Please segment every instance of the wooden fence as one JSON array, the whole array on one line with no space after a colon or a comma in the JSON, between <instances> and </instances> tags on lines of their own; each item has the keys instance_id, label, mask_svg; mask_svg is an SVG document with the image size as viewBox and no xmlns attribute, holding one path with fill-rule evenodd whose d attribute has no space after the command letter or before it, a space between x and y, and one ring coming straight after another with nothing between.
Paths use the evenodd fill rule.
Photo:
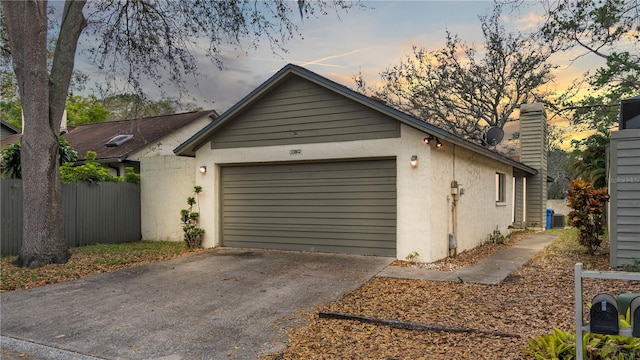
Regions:
<instances>
[{"instance_id":1,"label":"wooden fence","mask_svg":"<svg viewBox=\"0 0 640 360\"><path fill-rule=\"evenodd\" d=\"M81 182L72 184L63 184L63 202L65 237L70 247L80 246L98 243L120 243L141 240L141 212L140 189L139 184L106 182L95 185ZM22 180L1 179L0 201L1 205L0 212L1 217L0 252L2 256L19 254L22 242L23 207L22 200Z\"/></svg>"}]
</instances>

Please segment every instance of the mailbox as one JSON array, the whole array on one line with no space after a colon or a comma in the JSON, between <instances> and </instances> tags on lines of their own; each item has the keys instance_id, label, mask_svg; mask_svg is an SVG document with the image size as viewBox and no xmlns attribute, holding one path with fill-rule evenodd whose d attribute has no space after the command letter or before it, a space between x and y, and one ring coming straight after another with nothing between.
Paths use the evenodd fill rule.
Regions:
<instances>
[{"instance_id":1,"label":"mailbox","mask_svg":"<svg viewBox=\"0 0 640 360\"><path fill-rule=\"evenodd\" d=\"M636 297L630 304L630 314L632 330L632 337L640 337L640 297Z\"/></svg>"},{"instance_id":2,"label":"mailbox","mask_svg":"<svg viewBox=\"0 0 640 360\"><path fill-rule=\"evenodd\" d=\"M598 294L593 299L590 311L590 331L594 333L612 335L618 335L619 331L619 316L616 299L609 294Z\"/></svg>"},{"instance_id":3,"label":"mailbox","mask_svg":"<svg viewBox=\"0 0 640 360\"><path fill-rule=\"evenodd\" d=\"M618 295L617 300L619 315L624 316L626 316L627 309L629 309L631 303L636 297L640 297L640 293L623 293Z\"/></svg>"}]
</instances>

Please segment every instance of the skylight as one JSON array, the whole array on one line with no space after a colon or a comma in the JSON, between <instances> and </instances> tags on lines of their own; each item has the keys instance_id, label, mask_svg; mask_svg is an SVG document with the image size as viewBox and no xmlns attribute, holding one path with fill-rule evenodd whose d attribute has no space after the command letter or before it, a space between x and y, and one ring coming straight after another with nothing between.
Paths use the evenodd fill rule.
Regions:
<instances>
[{"instance_id":1,"label":"skylight","mask_svg":"<svg viewBox=\"0 0 640 360\"><path fill-rule=\"evenodd\" d=\"M108 147L115 147L120 146L133 139L133 135L127 134L123 134L121 135L117 135L110 139L105 145Z\"/></svg>"}]
</instances>

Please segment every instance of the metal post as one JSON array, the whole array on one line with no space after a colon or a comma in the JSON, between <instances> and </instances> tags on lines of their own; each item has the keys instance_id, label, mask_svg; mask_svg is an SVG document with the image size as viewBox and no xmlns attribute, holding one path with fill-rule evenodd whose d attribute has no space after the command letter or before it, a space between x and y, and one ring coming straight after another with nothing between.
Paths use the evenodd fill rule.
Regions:
<instances>
[{"instance_id":1,"label":"metal post","mask_svg":"<svg viewBox=\"0 0 640 360\"><path fill-rule=\"evenodd\" d=\"M582 273L583 263L576 263L575 266L574 276L575 278L575 312L576 334L576 360L583 360L583 326L582 322L583 318L582 309L583 305L582 292Z\"/></svg>"}]
</instances>

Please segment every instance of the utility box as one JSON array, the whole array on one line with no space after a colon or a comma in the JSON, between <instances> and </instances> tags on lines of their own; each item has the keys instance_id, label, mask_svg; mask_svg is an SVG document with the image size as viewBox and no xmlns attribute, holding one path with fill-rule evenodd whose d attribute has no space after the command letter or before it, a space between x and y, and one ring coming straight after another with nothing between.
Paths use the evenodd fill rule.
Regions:
<instances>
[{"instance_id":1,"label":"utility box","mask_svg":"<svg viewBox=\"0 0 640 360\"><path fill-rule=\"evenodd\" d=\"M594 333L610 335L618 335L619 331L619 315L616 298L609 294L598 294L593 299L590 311L590 331Z\"/></svg>"},{"instance_id":2,"label":"utility box","mask_svg":"<svg viewBox=\"0 0 640 360\"><path fill-rule=\"evenodd\" d=\"M565 216L562 214L553 214L552 221L552 228L564 228L565 226Z\"/></svg>"}]
</instances>

